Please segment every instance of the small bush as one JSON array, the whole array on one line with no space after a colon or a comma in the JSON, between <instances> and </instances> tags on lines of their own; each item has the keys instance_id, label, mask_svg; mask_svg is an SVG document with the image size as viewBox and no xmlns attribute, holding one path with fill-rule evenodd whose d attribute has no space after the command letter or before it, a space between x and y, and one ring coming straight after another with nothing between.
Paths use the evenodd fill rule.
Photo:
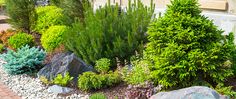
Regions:
<instances>
[{"instance_id":1,"label":"small bush","mask_svg":"<svg viewBox=\"0 0 236 99\"><path fill-rule=\"evenodd\" d=\"M40 33L41 34L45 32L49 27L56 25L63 25L66 21L64 15L62 13L63 10L62 9L55 6L45 6L41 7L38 7L36 10L36 11L38 15L38 19L36 23L36 25L34 29L36 31Z\"/></svg>"},{"instance_id":2,"label":"small bush","mask_svg":"<svg viewBox=\"0 0 236 99\"><path fill-rule=\"evenodd\" d=\"M94 93L96 94L92 94L89 98L90 99L107 99L106 95L105 95L102 93Z\"/></svg>"},{"instance_id":3,"label":"small bush","mask_svg":"<svg viewBox=\"0 0 236 99\"><path fill-rule=\"evenodd\" d=\"M128 67L124 67L122 70L122 75L123 73L122 77L123 79L126 83L134 85L146 83L144 82L152 80L151 79L150 73L151 75L151 73L148 66L149 66L148 61L143 60L139 61L137 60L138 61L133 61L132 64L133 66L131 70L128 69Z\"/></svg>"},{"instance_id":4,"label":"small bush","mask_svg":"<svg viewBox=\"0 0 236 99\"><path fill-rule=\"evenodd\" d=\"M96 61L96 63L95 68L98 72L103 73L103 74L108 72L110 68L111 64L111 61L110 60L106 58L103 58Z\"/></svg>"},{"instance_id":5,"label":"small bush","mask_svg":"<svg viewBox=\"0 0 236 99\"><path fill-rule=\"evenodd\" d=\"M80 77L79 75L78 83L78 87L82 90L87 91L93 89L100 89L103 85L102 86L104 79L105 81L104 77L100 76L93 72L87 72L83 73Z\"/></svg>"},{"instance_id":6,"label":"small bush","mask_svg":"<svg viewBox=\"0 0 236 99\"><path fill-rule=\"evenodd\" d=\"M15 52L11 50L8 50L8 52L4 54L0 55L0 56L3 60L7 62L6 64L3 64L4 69L10 74L28 74L33 73L37 70L41 68L40 67L46 55L46 53L38 48L33 47L31 48L27 45L19 49Z\"/></svg>"},{"instance_id":7,"label":"small bush","mask_svg":"<svg viewBox=\"0 0 236 99\"><path fill-rule=\"evenodd\" d=\"M48 80L45 76L40 76L39 78L42 83L48 85L52 83L52 82Z\"/></svg>"},{"instance_id":8,"label":"small bush","mask_svg":"<svg viewBox=\"0 0 236 99\"><path fill-rule=\"evenodd\" d=\"M97 90L95 89L99 89L103 87L107 87L112 86L112 85L120 82L121 81L119 76L118 72L111 72L107 74L97 74L93 72L87 72L83 73L83 74L79 76L78 82L78 86L81 90L88 91L93 89Z\"/></svg>"},{"instance_id":9,"label":"small bush","mask_svg":"<svg viewBox=\"0 0 236 99\"><path fill-rule=\"evenodd\" d=\"M70 83L69 82L74 78L70 76L68 72L67 72L63 78L62 74L58 74L56 77L55 79L54 77L53 83L61 86L66 86Z\"/></svg>"},{"instance_id":10,"label":"small bush","mask_svg":"<svg viewBox=\"0 0 236 99\"><path fill-rule=\"evenodd\" d=\"M67 27L65 26L51 26L50 28L45 31L45 34L44 32L41 38L41 41L42 45L46 51L52 51L56 48L59 47L59 44L60 46L63 40L64 35L67 29Z\"/></svg>"},{"instance_id":11,"label":"small bush","mask_svg":"<svg viewBox=\"0 0 236 99\"><path fill-rule=\"evenodd\" d=\"M35 44L34 39L35 38L31 35L24 33L18 33L14 35L8 39L8 42L9 46L10 46L15 49L21 48L22 47L26 45L33 46Z\"/></svg>"}]
</instances>

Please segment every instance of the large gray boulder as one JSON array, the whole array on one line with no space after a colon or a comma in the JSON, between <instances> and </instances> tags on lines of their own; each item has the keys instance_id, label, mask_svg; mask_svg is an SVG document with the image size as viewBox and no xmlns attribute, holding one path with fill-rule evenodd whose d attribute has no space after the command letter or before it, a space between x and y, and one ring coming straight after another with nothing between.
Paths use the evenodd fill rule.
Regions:
<instances>
[{"instance_id":1,"label":"large gray boulder","mask_svg":"<svg viewBox=\"0 0 236 99\"><path fill-rule=\"evenodd\" d=\"M157 93L157 94L152 96L150 99L229 99L229 97L218 94L216 91L210 88L202 86L194 86L192 87L186 88L172 91L168 92L163 92Z\"/></svg>"},{"instance_id":2,"label":"large gray boulder","mask_svg":"<svg viewBox=\"0 0 236 99\"><path fill-rule=\"evenodd\" d=\"M70 76L74 77L73 82L75 83L73 84L77 84L78 75L84 73L82 72L90 71L94 71L93 67L91 66L86 65L86 63L79 58L73 53L63 53L56 55L52 58L51 62L40 70L37 75L39 77L45 77L49 80L51 81L59 74L65 75L67 71L70 75Z\"/></svg>"}]
</instances>

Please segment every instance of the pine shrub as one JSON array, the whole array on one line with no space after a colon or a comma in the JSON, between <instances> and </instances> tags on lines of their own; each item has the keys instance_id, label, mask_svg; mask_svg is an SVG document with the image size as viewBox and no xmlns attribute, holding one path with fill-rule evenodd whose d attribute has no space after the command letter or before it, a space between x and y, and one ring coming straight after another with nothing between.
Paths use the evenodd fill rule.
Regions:
<instances>
[{"instance_id":1,"label":"pine shrub","mask_svg":"<svg viewBox=\"0 0 236 99\"><path fill-rule=\"evenodd\" d=\"M42 34L41 41L43 48L47 50L45 51L52 51L56 48L59 47L59 44L60 46L64 39L65 38L63 38L67 30L67 27L65 26L52 26L48 29Z\"/></svg>"},{"instance_id":2,"label":"pine shrub","mask_svg":"<svg viewBox=\"0 0 236 99\"><path fill-rule=\"evenodd\" d=\"M233 50L232 48L232 44L230 44L228 39L222 36L223 31L218 29L213 23L213 22L206 17L200 14L201 12L199 5L196 0L173 0L169 6L168 5L167 11L164 16L158 19L151 23L148 29L148 38L149 42L147 45L146 53L146 57L154 64L150 66L152 73L154 82L164 85L166 87L184 87L193 85L197 81L206 81L213 85L217 83L224 82L225 79L233 74L231 66L232 62L232 58L231 54Z\"/></svg>"},{"instance_id":3,"label":"pine shrub","mask_svg":"<svg viewBox=\"0 0 236 99\"><path fill-rule=\"evenodd\" d=\"M16 49L20 48L26 45L33 46L35 44L34 39L34 37L32 35L24 33L19 33L15 34L8 39L8 45L13 48Z\"/></svg>"},{"instance_id":4,"label":"pine shrub","mask_svg":"<svg viewBox=\"0 0 236 99\"><path fill-rule=\"evenodd\" d=\"M33 28L34 28L34 25L37 19L37 15L35 9L35 4L36 0L5 0L6 6L6 8L9 18L10 16L10 20L9 21L11 25L15 28L23 31L29 33L31 33Z\"/></svg>"},{"instance_id":5,"label":"pine shrub","mask_svg":"<svg viewBox=\"0 0 236 99\"><path fill-rule=\"evenodd\" d=\"M111 59L113 64L116 56L122 61L127 60L133 55L135 51L140 51L143 47L143 45L146 41L146 37L145 32L147 31L147 27L150 21L154 10L152 5L150 8L143 5L140 0L136 1L138 2L131 4L130 2L126 12L120 9L119 5L113 6L108 3L106 6L96 10L96 12L93 11L93 8L85 5L85 9L84 18L83 22L80 21L73 24L70 32L66 35L66 39L65 46L70 50L76 54L86 62L86 63L94 65L96 60L100 59L104 57Z\"/></svg>"},{"instance_id":6,"label":"pine shrub","mask_svg":"<svg viewBox=\"0 0 236 99\"><path fill-rule=\"evenodd\" d=\"M55 6L41 6L43 7L38 7L36 10L38 17L35 28L33 29L36 31L40 33L41 34L45 32L46 30L52 26L57 25L62 25L66 23L66 18L63 13L63 10L62 9Z\"/></svg>"},{"instance_id":7,"label":"pine shrub","mask_svg":"<svg viewBox=\"0 0 236 99\"><path fill-rule=\"evenodd\" d=\"M39 69L40 69L42 62L43 62L46 55L46 53L38 48L33 47L31 48L27 45L19 49L15 52L12 50L8 50L8 52L4 54L1 54L0 56L3 60L7 62L6 64L3 64L3 68L10 74L29 74L33 73Z\"/></svg>"}]
</instances>

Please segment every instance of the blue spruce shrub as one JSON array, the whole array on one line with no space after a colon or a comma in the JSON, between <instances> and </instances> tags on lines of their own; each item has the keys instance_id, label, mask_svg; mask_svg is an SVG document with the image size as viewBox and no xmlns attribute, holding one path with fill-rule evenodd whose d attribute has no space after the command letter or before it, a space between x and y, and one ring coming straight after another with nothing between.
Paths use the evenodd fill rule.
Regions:
<instances>
[{"instance_id":1,"label":"blue spruce shrub","mask_svg":"<svg viewBox=\"0 0 236 99\"><path fill-rule=\"evenodd\" d=\"M10 74L28 74L32 73L37 70L44 60L46 55L46 53L38 48L34 47L31 48L27 45L19 49L15 52L12 50L8 50L8 52L4 54L0 55L0 56L3 60L7 62L6 64L3 64L4 69Z\"/></svg>"}]
</instances>

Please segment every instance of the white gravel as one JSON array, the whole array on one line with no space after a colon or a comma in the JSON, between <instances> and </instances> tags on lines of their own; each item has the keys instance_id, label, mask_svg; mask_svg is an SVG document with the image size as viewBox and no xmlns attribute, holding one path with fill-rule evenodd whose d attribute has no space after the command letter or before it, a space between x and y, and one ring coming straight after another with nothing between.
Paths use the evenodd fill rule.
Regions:
<instances>
[{"instance_id":1,"label":"white gravel","mask_svg":"<svg viewBox=\"0 0 236 99\"><path fill-rule=\"evenodd\" d=\"M47 90L47 87L42 84L38 78L34 78L30 77L27 75L16 75L12 76L7 74L3 69L2 64L5 62L0 59L0 81L4 83L6 85L11 89L23 99L88 99L89 96L88 95L78 94L72 94L68 96L64 97L58 95L53 93L49 93Z\"/></svg>"}]
</instances>

